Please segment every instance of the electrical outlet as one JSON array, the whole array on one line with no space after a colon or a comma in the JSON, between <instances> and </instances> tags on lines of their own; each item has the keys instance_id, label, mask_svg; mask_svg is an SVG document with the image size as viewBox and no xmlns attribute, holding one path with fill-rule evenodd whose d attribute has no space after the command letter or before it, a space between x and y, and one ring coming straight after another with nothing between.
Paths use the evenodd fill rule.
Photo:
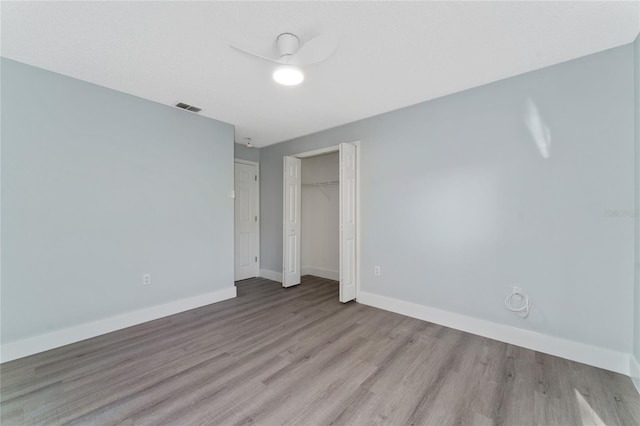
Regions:
<instances>
[{"instance_id":1,"label":"electrical outlet","mask_svg":"<svg viewBox=\"0 0 640 426\"><path fill-rule=\"evenodd\" d=\"M380 266L376 265L375 267L374 265L374 275L377 276L381 276L381 270Z\"/></svg>"},{"instance_id":2,"label":"electrical outlet","mask_svg":"<svg viewBox=\"0 0 640 426\"><path fill-rule=\"evenodd\" d=\"M143 275L143 285L146 286L151 285L151 275L150 273L146 273L144 274Z\"/></svg>"}]
</instances>

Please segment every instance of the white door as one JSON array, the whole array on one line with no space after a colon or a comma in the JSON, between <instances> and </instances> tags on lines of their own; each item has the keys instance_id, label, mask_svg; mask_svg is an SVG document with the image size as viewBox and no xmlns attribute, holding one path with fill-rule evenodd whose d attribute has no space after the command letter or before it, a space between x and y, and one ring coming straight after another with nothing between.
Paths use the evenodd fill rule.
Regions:
<instances>
[{"instance_id":1,"label":"white door","mask_svg":"<svg viewBox=\"0 0 640 426\"><path fill-rule=\"evenodd\" d=\"M283 216L284 220L283 225L283 274L282 283L283 287L289 287L301 283L300 266L301 200L301 160L297 158L284 156L284 184L283 195L284 201Z\"/></svg>"},{"instance_id":2,"label":"white door","mask_svg":"<svg viewBox=\"0 0 640 426\"><path fill-rule=\"evenodd\" d=\"M258 276L258 235L259 231L258 214L258 178L257 165L240 163L234 163L235 167L235 184L234 218L235 226L234 232L235 246L235 281Z\"/></svg>"},{"instance_id":3,"label":"white door","mask_svg":"<svg viewBox=\"0 0 640 426\"><path fill-rule=\"evenodd\" d=\"M340 208L340 273L339 300L344 303L355 299L356 295L356 190L356 149L355 145L347 143L341 143L339 153L340 169L339 184Z\"/></svg>"}]
</instances>

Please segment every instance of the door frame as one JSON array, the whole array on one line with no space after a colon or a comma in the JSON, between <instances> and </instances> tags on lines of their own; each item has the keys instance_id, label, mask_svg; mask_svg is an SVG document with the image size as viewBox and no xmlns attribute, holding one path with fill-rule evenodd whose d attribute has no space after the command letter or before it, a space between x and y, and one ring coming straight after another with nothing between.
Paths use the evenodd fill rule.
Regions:
<instances>
[{"instance_id":1,"label":"door frame","mask_svg":"<svg viewBox=\"0 0 640 426\"><path fill-rule=\"evenodd\" d=\"M361 177L361 149L360 151L361 144L360 140L344 142L355 146L356 150L356 262L356 281L355 279L356 301L360 292L361 274ZM296 154L284 155L303 159L333 152L339 152L340 148L339 144L333 146L307 151L301 152ZM283 183L285 178L283 174ZM284 210L282 212L284 216Z\"/></svg>"},{"instance_id":2,"label":"door frame","mask_svg":"<svg viewBox=\"0 0 640 426\"><path fill-rule=\"evenodd\" d=\"M260 245L261 218L260 211L260 164L257 162L235 158L234 159L234 177L235 175L235 163L255 166L257 179L255 183L256 188L254 201L255 201L257 221L256 225L257 227L257 233L255 241L255 247L254 247L257 258L256 267L256 273L255 277L259 277L261 269L260 266L261 262ZM234 246L235 244L235 178L234 180ZM234 257L234 272L235 270L235 255ZM235 252L235 246L234 248L234 254ZM235 275L234 280L235 282Z\"/></svg>"}]
</instances>

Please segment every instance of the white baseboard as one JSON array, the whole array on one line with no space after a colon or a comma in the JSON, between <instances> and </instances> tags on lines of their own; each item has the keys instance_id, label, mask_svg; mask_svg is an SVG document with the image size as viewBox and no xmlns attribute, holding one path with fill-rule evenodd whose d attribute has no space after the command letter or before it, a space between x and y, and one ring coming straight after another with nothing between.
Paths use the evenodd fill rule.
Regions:
<instances>
[{"instance_id":1,"label":"white baseboard","mask_svg":"<svg viewBox=\"0 0 640 426\"><path fill-rule=\"evenodd\" d=\"M301 275L311 275L329 279L334 280L339 280L339 271L333 271L320 268L308 267L301 267ZM279 282L282 282L282 273L264 269L260 269L259 276L263 278L268 279Z\"/></svg>"},{"instance_id":2,"label":"white baseboard","mask_svg":"<svg viewBox=\"0 0 640 426\"><path fill-rule=\"evenodd\" d=\"M264 269L260 269L259 274L259 276L263 278L268 279L279 282L282 282L282 273Z\"/></svg>"},{"instance_id":3,"label":"white baseboard","mask_svg":"<svg viewBox=\"0 0 640 426\"><path fill-rule=\"evenodd\" d=\"M332 280L339 281L339 271L330 270L321 268L309 267L301 267L301 275L311 275Z\"/></svg>"},{"instance_id":4,"label":"white baseboard","mask_svg":"<svg viewBox=\"0 0 640 426\"><path fill-rule=\"evenodd\" d=\"M213 292L146 308L107 318L59 330L49 333L8 343L1 346L0 351L0 362L6 362L97 336L149 321L236 297L236 287L234 286Z\"/></svg>"},{"instance_id":5,"label":"white baseboard","mask_svg":"<svg viewBox=\"0 0 640 426\"><path fill-rule=\"evenodd\" d=\"M640 362L634 356L630 356L630 374L632 381L634 384L639 393L640 393Z\"/></svg>"},{"instance_id":6,"label":"white baseboard","mask_svg":"<svg viewBox=\"0 0 640 426\"><path fill-rule=\"evenodd\" d=\"M358 291L357 302L404 315L511 344L616 372L630 376L630 355L625 353L560 338L467 316L371 293L363 291Z\"/></svg>"}]
</instances>

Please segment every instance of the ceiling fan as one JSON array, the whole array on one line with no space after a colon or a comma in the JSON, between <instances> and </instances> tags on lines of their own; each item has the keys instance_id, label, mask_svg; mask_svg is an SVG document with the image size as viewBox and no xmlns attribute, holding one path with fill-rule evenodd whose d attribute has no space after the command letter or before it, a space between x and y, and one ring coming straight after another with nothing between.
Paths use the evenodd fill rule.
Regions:
<instances>
[{"instance_id":1,"label":"ceiling fan","mask_svg":"<svg viewBox=\"0 0 640 426\"><path fill-rule=\"evenodd\" d=\"M276 37L276 45L280 54L278 58L271 58L251 52L235 46L230 46L231 48L258 58L281 65L273 72L273 77L276 82L285 85L296 85L301 83L304 79L304 75L300 67L309 65L321 62L327 59L334 51L337 45L337 38L333 35L325 35L314 38L305 43L301 44L299 37L292 33L282 33Z\"/></svg>"}]
</instances>

